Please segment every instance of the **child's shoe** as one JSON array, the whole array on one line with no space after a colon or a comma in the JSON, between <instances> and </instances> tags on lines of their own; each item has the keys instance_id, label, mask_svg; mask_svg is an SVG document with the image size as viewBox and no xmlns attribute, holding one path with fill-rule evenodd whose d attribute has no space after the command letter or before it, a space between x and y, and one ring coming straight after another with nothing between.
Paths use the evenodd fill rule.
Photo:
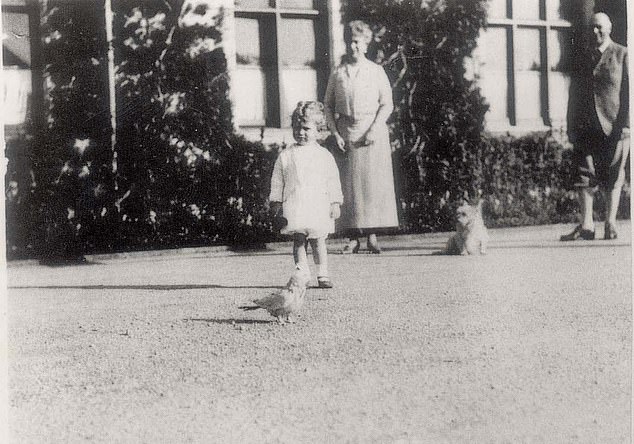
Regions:
<instances>
[{"instance_id":1,"label":"child's shoe","mask_svg":"<svg viewBox=\"0 0 634 444\"><path fill-rule=\"evenodd\" d=\"M328 276L318 276L317 280L318 284L318 287L321 288L328 289L333 288L333 286L332 282Z\"/></svg>"}]
</instances>

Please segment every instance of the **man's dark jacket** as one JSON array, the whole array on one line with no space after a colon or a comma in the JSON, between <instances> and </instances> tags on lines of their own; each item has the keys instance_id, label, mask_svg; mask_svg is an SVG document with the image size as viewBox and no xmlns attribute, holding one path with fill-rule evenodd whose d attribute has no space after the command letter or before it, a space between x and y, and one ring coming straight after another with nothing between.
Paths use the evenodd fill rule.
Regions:
<instances>
[{"instance_id":1,"label":"man's dark jacket","mask_svg":"<svg viewBox=\"0 0 634 444\"><path fill-rule=\"evenodd\" d=\"M582 64L578 65L573 75L568 110L568 131L571 142L575 142L576 138L587 132L597 128L597 120L605 136L610 136L615 131L620 132L625 127L629 127L629 84L627 48L611 41L594 66L591 55L586 56Z\"/></svg>"}]
</instances>

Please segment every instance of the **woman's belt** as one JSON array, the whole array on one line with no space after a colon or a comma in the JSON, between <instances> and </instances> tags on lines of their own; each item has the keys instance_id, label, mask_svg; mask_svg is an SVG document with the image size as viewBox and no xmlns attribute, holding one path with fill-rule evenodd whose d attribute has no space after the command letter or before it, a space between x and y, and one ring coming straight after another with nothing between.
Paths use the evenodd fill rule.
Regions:
<instances>
[{"instance_id":1,"label":"woman's belt","mask_svg":"<svg viewBox=\"0 0 634 444\"><path fill-rule=\"evenodd\" d=\"M351 124L355 124L361 122L366 118L374 116L376 113L369 112L367 113L359 113L353 116L335 113L335 121L338 123Z\"/></svg>"}]
</instances>

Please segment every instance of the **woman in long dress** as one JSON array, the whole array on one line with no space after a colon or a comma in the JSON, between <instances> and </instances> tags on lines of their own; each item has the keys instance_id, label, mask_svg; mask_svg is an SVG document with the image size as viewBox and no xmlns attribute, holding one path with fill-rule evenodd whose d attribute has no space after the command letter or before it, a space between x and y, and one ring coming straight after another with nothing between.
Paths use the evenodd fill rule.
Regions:
<instances>
[{"instance_id":1,"label":"woman in long dress","mask_svg":"<svg viewBox=\"0 0 634 444\"><path fill-rule=\"evenodd\" d=\"M338 148L345 154L341 175L344 202L338 228L349 235L350 241L344 248L344 253L357 253L360 247L359 236L368 234L367 247L371 253L381 253L376 236L376 230L398 226L391 153L388 128L386 122L393 109L391 85L383 68L367 59L365 55L372 36L371 28L363 21L353 21L347 25L344 34L346 53L342 63L333 71L329 79L325 97L326 117L328 128L336 140Z\"/></svg>"}]
</instances>

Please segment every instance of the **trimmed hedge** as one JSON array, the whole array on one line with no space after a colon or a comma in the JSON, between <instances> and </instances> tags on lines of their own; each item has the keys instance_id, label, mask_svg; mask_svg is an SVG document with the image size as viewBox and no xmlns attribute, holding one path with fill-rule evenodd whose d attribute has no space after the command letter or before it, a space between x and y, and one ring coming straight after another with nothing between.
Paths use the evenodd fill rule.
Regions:
<instances>
[{"instance_id":1,"label":"trimmed hedge","mask_svg":"<svg viewBox=\"0 0 634 444\"><path fill-rule=\"evenodd\" d=\"M102 217L82 246L84 252L99 252L170 248L216 244L228 244L237 247L250 247L282 238L272 231L267 199L273 165L281 146L267 147L236 136L231 138L231 149L223 159L222 191L216 201L221 203L220 209L210 204L205 195L194 191L179 201L168 195L153 198L155 205L150 205L142 193L137 193L120 203L122 219ZM469 174L484 200L484 214L487 227L501 227L572 222L576 220L578 208L576 193L571 187L572 181L571 150L565 148L548 134L539 133L523 137L485 137L482 143L472 149L463 169ZM453 214L460 197L455 198L447 191L444 198L435 203L430 194L413 194L400 196L402 226L399 231L405 233L418 233L453 230ZM25 215L32 200L13 194L11 185L7 197L8 224L8 252L10 258L32 256L35 251L33 240L41 237L38 231L48 227L27 223L21 226L18 220L29 221ZM623 191L619 218L629 218L630 187L626 186ZM597 220L604 215L604 202L600 196L595 205ZM10 172L17 168L16 158L12 158L9 165ZM62 232L60 236L72 234Z\"/></svg>"}]
</instances>

